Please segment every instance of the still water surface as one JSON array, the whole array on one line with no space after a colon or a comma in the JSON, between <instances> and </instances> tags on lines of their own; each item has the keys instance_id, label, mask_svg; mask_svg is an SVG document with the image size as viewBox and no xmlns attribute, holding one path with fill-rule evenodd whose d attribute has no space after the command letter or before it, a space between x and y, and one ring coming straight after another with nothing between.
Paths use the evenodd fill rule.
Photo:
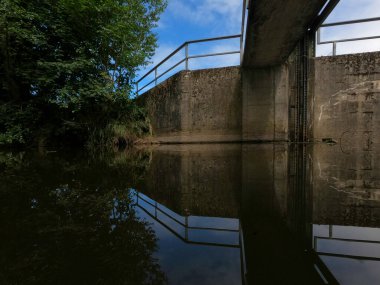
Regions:
<instances>
[{"instance_id":1,"label":"still water surface","mask_svg":"<svg viewBox=\"0 0 380 285\"><path fill-rule=\"evenodd\" d=\"M305 146L283 145L174 145L128 150L111 154L90 154L83 151L64 150L32 152L0 152L0 284L125 284L224 285L245 284L340 284L345 285L380 284L380 181L379 154L374 147L366 149L324 145Z\"/></svg>"}]
</instances>

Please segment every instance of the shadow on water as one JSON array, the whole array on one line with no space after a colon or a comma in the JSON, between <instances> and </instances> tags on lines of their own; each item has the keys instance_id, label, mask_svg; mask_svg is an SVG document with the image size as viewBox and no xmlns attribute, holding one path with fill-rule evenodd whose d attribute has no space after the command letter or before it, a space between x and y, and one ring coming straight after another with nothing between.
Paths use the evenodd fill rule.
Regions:
<instances>
[{"instance_id":1,"label":"shadow on water","mask_svg":"<svg viewBox=\"0 0 380 285\"><path fill-rule=\"evenodd\" d=\"M371 150L353 149L342 151L341 146L317 145L312 146L275 144L243 145L226 144L222 145L170 145L139 149L129 149L123 152L91 155L84 152L71 150L39 153L0 153L0 229L1 235L0 284L198 284L340 284L348 285L380 283L380 173L375 145Z\"/></svg>"}]
</instances>

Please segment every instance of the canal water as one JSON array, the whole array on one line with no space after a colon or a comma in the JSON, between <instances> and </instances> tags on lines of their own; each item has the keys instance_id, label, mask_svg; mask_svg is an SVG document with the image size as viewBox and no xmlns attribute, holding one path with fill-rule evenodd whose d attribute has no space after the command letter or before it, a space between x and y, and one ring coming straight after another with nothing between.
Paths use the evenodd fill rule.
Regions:
<instances>
[{"instance_id":1,"label":"canal water","mask_svg":"<svg viewBox=\"0 0 380 285\"><path fill-rule=\"evenodd\" d=\"M368 147L320 144L314 145L264 144L257 145L212 144L194 145L169 145L126 150L113 153L89 153L78 150L48 150L16 152L0 151L0 284L66 284L132 284L214 285L283 284L322 284L365 285L380 284L380 153L374 145Z\"/></svg>"}]
</instances>

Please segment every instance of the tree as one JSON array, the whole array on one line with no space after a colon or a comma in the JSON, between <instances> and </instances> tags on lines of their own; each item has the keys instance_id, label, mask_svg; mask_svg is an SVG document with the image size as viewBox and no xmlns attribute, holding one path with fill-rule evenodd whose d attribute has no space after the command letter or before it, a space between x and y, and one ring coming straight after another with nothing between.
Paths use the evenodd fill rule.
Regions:
<instances>
[{"instance_id":1,"label":"tree","mask_svg":"<svg viewBox=\"0 0 380 285\"><path fill-rule=\"evenodd\" d=\"M67 127L74 125L82 131L91 129L94 125L103 129L109 122L109 114L114 112L115 105L127 107L132 84L138 67L146 65L156 46L156 36L152 31L166 5L165 0L1 0L0 5L0 94L1 102L9 104L18 111L27 103L40 111L39 125L49 119L53 124L61 123ZM6 132L5 123L0 122L0 132ZM116 115L115 120L121 119ZM35 116L39 112L33 111Z\"/></svg>"}]
</instances>

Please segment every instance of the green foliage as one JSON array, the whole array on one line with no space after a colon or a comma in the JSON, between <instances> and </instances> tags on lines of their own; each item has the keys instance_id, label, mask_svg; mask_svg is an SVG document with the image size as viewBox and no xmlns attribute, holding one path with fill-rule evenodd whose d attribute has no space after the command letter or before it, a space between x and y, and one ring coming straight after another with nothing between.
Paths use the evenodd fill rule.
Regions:
<instances>
[{"instance_id":1,"label":"green foliage","mask_svg":"<svg viewBox=\"0 0 380 285\"><path fill-rule=\"evenodd\" d=\"M3 127L0 130L0 145L4 145L21 144L27 142L27 138L32 135L32 130L39 119L39 110L30 105L20 106L9 104L2 104L0 107L0 127Z\"/></svg>"},{"instance_id":2,"label":"green foliage","mask_svg":"<svg viewBox=\"0 0 380 285\"><path fill-rule=\"evenodd\" d=\"M138 66L144 66L153 54L156 46L156 37L152 30L166 5L165 0L0 0L0 101L14 104L14 109L27 105L34 106L36 100L40 112L44 114L43 124L48 123L54 131L53 136L59 137L66 134L80 133L84 141L93 132L116 124L128 127L141 113L129 99ZM27 142L31 135L18 117L15 122L0 123L1 134L0 143ZM46 116L46 110L53 110L50 117ZM40 129L40 125L34 125L35 129ZM13 116L20 115L14 112Z\"/></svg>"}]
</instances>

